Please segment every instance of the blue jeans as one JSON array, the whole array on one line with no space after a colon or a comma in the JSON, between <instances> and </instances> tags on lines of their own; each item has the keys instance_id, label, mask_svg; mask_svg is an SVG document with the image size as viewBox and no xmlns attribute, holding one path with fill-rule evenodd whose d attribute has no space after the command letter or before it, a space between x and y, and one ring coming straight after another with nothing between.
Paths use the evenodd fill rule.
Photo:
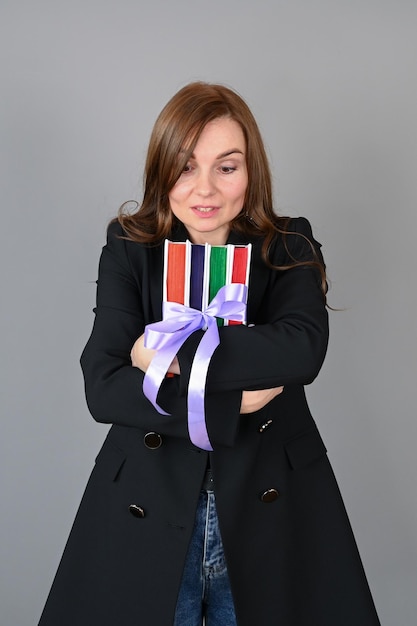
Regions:
<instances>
[{"instance_id":1,"label":"blue jeans","mask_svg":"<svg viewBox=\"0 0 417 626\"><path fill-rule=\"evenodd\" d=\"M201 492L197 510L194 529L187 555L175 615L174 626L202 626L204 617L204 626L237 626L233 602L223 549L219 528L214 495L213 491Z\"/></svg>"}]
</instances>

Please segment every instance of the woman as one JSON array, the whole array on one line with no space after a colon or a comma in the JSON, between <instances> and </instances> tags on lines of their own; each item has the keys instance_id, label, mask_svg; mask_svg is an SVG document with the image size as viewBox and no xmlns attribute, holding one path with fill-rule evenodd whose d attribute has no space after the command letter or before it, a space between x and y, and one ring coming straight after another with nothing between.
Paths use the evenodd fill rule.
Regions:
<instances>
[{"instance_id":1,"label":"woman","mask_svg":"<svg viewBox=\"0 0 417 626\"><path fill-rule=\"evenodd\" d=\"M151 136L144 176L144 197L140 209L132 215L123 212L110 224L100 263L94 328L81 358L89 409L96 421L113 424L97 459L41 620L41 626L199 626L205 617L206 626L373 626L379 623L346 513L318 431L307 406L303 387L317 376L325 356L328 332L323 259L307 220L276 217L272 208L270 171L257 124L247 106L236 93L220 85L193 83L180 90L160 113ZM155 354L144 342L145 326L162 318L163 240L216 244L252 244L252 250L246 324L219 328L220 342L210 361L205 392L205 417L212 453L191 444L187 424L187 390L194 354L204 331L195 331L179 350L160 389L157 402L169 415L159 414L142 392L143 379Z\"/></svg>"}]
</instances>

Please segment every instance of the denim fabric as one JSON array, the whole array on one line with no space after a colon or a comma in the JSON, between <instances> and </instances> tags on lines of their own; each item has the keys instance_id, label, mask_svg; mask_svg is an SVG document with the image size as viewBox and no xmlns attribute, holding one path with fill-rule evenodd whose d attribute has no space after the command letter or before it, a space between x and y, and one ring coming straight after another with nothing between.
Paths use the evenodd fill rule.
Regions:
<instances>
[{"instance_id":1,"label":"denim fabric","mask_svg":"<svg viewBox=\"0 0 417 626\"><path fill-rule=\"evenodd\" d=\"M174 626L202 626L204 617L204 626L237 626L232 596L220 534L214 496L213 491L201 492L197 510L194 529L187 556L175 614Z\"/></svg>"}]
</instances>

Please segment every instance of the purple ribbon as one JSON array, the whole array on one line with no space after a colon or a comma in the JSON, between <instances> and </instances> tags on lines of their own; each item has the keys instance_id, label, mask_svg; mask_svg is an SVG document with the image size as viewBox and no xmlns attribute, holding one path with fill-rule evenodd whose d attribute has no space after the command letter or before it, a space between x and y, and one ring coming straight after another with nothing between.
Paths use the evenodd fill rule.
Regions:
<instances>
[{"instance_id":1,"label":"purple ribbon","mask_svg":"<svg viewBox=\"0 0 417 626\"><path fill-rule=\"evenodd\" d=\"M196 446L209 451L213 449L210 443L205 422L204 400L206 381L210 359L220 342L216 317L244 322L247 297L247 288L245 284L233 283L221 288L205 310L201 311L173 302L163 302L163 320L146 326L144 343L145 347L157 350L146 372L143 383L143 392L160 414L169 415L157 403L157 394L172 361L187 338L195 331L201 329L206 331L201 339L194 357L189 379L188 398L188 427L190 439Z\"/></svg>"}]
</instances>

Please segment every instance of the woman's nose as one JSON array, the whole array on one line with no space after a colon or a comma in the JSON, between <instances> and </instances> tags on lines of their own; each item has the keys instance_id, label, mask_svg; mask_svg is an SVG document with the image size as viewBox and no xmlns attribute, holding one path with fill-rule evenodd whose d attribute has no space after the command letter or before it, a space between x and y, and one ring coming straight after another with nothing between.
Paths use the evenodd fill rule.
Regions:
<instances>
[{"instance_id":1,"label":"woman's nose","mask_svg":"<svg viewBox=\"0 0 417 626\"><path fill-rule=\"evenodd\" d=\"M215 192L215 182L214 184L212 173L208 171L199 171L196 182L196 190L198 194L205 197L210 195Z\"/></svg>"}]
</instances>

